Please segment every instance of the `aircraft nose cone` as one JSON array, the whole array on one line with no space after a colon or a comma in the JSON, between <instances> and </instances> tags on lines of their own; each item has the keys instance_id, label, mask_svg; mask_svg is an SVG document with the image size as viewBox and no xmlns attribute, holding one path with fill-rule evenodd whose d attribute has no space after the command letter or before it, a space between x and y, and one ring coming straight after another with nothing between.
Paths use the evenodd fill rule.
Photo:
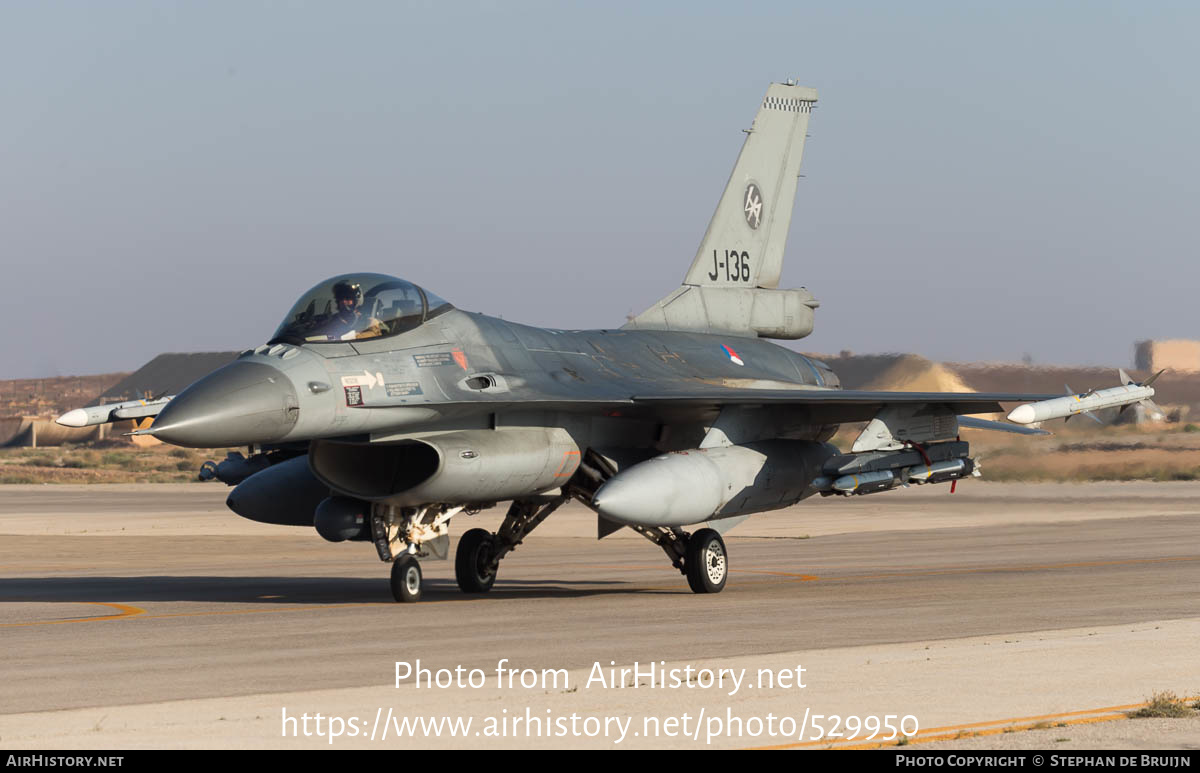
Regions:
<instances>
[{"instance_id":1,"label":"aircraft nose cone","mask_svg":"<svg viewBox=\"0 0 1200 773\"><path fill-rule=\"evenodd\" d=\"M195 447L223 447L274 442L283 438L293 427L298 417L298 401L296 392L289 378L281 371L266 364L251 362L234 362L206 376L187 388L168 403L152 424L151 433L157 438L176 445Z\"/></svg>"}]
</instances>

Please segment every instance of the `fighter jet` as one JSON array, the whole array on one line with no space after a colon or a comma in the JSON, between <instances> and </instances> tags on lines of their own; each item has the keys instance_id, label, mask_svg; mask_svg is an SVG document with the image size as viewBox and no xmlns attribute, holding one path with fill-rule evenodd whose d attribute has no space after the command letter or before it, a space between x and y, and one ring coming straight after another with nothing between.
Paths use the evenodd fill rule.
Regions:
<instances>
[{"instance_id":1,"label":"fighter jet","mask_svg":"<svg viewBox=\"0 0 1200 773\"><path fill-rule=\"evenodd\" d=\"M1059 395L845 391L828 365L771 342L804 338L812 331L818 303L807 289L778 289L806 133L818 93L790 83L769 85L713 217L680 287L618 329L570 330L536 328L457 308L431 291L397 277L372 273L343 274L320 282L300 297L268 340L161 403L127 410L160 411L147 433L175 445L203 448L249 446L250 457L234 454L201 472L235 486L226 502L233 511L255 521L313 528L328 541L367 541L390 567L394 599L408 603L421 598L421 558L450 558L450 525L504 501L511 504L497 533L473 527L459 537L454 559L457 584L468 594L490 590L502 560L563 504L574 498L596 512L599 538L627 526L660 547L695 593L717 593L725 586L730 562L722 534L752 514L784 508L813 496L855 495L956 480L977 471L960 426L1038 431L969 417L1001 411L1001 403L1052 400ZM829 442L841 423L868 422L846 453ZM73 412L72 421L90 421L91 414ZM102 421L122 412L95 411Z\"/></svg>"}]
</instances>

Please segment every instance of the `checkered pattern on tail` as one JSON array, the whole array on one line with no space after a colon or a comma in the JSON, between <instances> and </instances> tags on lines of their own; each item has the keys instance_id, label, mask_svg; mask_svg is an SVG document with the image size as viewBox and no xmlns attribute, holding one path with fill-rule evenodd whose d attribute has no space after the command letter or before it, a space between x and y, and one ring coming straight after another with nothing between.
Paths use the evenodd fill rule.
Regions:
<instances>
[{"instance_id":1,"label":"checkered pattern on tail","mask_svg":"<svg viewBox=\"0 0 1200 773\"><path fill-rule=\"evenodd\" d=\"M810 113L813 105L812 101L790 98L766 97L763 103L764 108L791 112Z\"/></svg>"}]
</instances>

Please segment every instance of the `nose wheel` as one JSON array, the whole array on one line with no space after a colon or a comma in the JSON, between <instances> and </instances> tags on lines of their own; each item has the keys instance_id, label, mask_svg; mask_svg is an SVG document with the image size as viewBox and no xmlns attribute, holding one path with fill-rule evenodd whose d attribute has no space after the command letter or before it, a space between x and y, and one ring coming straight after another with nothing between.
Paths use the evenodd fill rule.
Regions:
<instances>
[{"instance_id":1,"label":"nose wheel","mask_svg":"<svg viewBox=\"0 0 1200 773\"><path fill-rule=\"evenodd\" d=\"M715 530L706 528L693 533L687 543L685 564L686 574L690 588L696 593L719 593L726 584L728 569L728 560L725 545L719 533Z\"/></svg>"},{"instance_id":2,"label":"nose wheel","mask_svg":"<svg viewBox=\"0 0 1200 773\"><path fill-rule=\"evenodd\" d=\"M419 601L421 596L422 574L418 560L410 554L403 554L395 559L392 565L390 582L392 594L395 600L399 602L408 603Z\"/></svg>"}]
</instances>

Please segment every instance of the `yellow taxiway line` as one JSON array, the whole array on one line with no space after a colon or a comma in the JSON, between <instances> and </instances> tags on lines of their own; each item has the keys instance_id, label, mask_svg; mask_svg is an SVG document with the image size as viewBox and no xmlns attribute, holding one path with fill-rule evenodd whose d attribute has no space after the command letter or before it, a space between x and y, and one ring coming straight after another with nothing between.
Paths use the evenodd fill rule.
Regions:
<instances>
[{"instance_id":1,"label":"yellow taxiway line","mask_svg":"<svg viewBox=\"0 0 1200 773\"><path fill-rule=\"evenodd\" d=\"M913 736L907 736L902 743L899 738L881 741L865 741L854 738L841 739L829 738L812 741L760 747L755 749L788 749L820 747L838 749L861 749L902 748L907 745L957 739L988 736L1027 730L1060 728L1069 726L1129 719L1128 712L1147 706L1149 702L1138 703L1051 714L1002 719L923 729ZM1184 698L1183 702L1192 703L1196 698Z\"/></svg>"},{"instance_id":2,"label":"yellow taxiway line","mask_svg":"<svg viewBox=\"0 0 1200 773\"><path fill-rule=\"evenodd\" d=\"M45 625L107 621L132 618L145 614L146 610L139 607L109 602L57 602L61 603L90 604L112 608L118 610L117 614L55 620L34 621L14 623L6 623L0 624L0 628Z\"/></svg>"}]
</instances>

